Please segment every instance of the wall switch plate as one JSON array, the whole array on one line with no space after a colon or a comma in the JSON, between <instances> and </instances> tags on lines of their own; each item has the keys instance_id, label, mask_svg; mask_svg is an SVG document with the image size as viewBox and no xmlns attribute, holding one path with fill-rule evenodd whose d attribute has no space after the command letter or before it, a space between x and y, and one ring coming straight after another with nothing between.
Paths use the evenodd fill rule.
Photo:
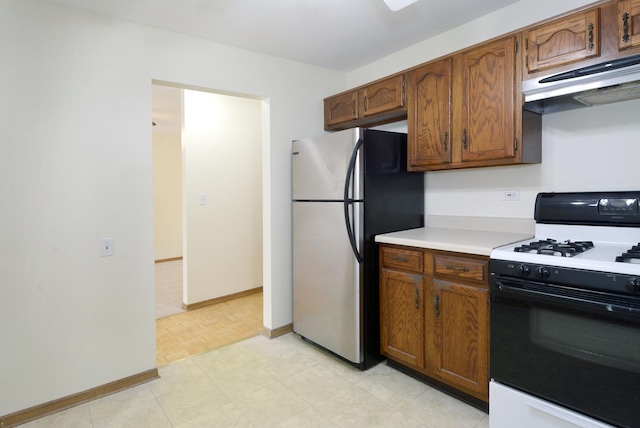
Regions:
<instances>
[{"instance_id":1,"label":"wall switch plate","mask_svg":"<svg viewBox=\"0 0 640 428\"><path fill-rule=\"evenodd\" d=\"M201 193L199 196L200 205L206 205L207 203L207 197L206 193Z\"/></svg>"},{"instance_id":2,"label":"wall switch plate","mask_svg":"<svg viewBox=\"0 0 640 428\"><path fill-rule=\"evenodd\" d=\"M520 199L520 194L519 190L505 190L501 191L501 200L506 201L516 201Z\"/></svg>"},{"instance_id":3,"label":"wall switch plate","mask_svg":"<svg viewBox=\"0 0 640 428\"><path fill-rule=\"evenodd\" d=\"M102 257L113 256L114 252L113 251L113 238L103 238L100 242L100 256Z\"/></svg>"}]
</instances>

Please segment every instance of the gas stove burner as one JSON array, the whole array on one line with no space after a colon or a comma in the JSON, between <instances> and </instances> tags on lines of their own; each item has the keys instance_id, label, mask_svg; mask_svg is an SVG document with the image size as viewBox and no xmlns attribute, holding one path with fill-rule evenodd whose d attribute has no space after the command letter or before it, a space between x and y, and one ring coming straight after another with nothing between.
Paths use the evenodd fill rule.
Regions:
<instances>
[{"instance_id":1,"label":"gas stove burner","mask_svg":"<svg viewBox=\"0 0 640 428\"><path fill-rule=\"evenodd\" d=\"M636 263L640 263L640 243L638 243L621 255L616 257L616 262Z\"/></svg>"},{"instance_id":2,"label":"gas stove burner","mask_svg":"<svg viewBox=\"0 0 640 428\"><path fill-rule=\"evenodd\" d=\"M553 239L546 239L544 240L534 241L514 248L514 252L529 252L544 255L571 257L584 252L594 247L593 241L573 241L568 240L561 242L559 242Z\"/></svg>"}]
</instances>

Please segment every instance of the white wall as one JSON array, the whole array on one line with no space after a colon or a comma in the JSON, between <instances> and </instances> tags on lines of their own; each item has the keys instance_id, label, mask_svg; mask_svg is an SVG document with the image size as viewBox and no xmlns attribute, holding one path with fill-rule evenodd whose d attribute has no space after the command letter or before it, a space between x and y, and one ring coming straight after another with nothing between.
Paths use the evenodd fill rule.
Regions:
<instances>
[{"instance_id":1,"label":"white wall","mask_svg":"<svg viewBox=\"0 0 640 428\"><path fill-rule=\"evenodd\" d=\"M0 416L155 368L154 247L151 106L151 84L153 79L227 92L269 98L265 108L270 118L263 135L263 168L265 236L265 326L275 328L291 323L290 172L290 140L322 132L323 96L345 90L345 74L257 54L177 34L26 0L1 0L0 5L0 79L3 83L0 101L0 222L3 226L0 255ZM103 237L114 237L115 256L99 258L99 240Z\"/></svg>"},{"instance_id":2,"label":"white wall","mask_svg":"<svg viewBox=\"0 0 640 428\"><path fill-rule=\"evenodd\" d=\"M262 102L258 100L189 90L184 90L183 150L184 170L184 239L186 246L183 265L184 303L191 304L256 288L262 286L262 152L261 148L262 126ZM200 202L200 194L206 195L207 202L204 206Z\"/></svg>"},{"instance_id":3,"label":"white wall","mask_svg":"<svg viewBox=\"0 0 640 428\"><path fill-rule=\"evenodd\" d=\"M640 100L544 115L542 138L542 164L432 172L425 174L425 202L427 215L447 215L532 218L536 193L543 191L640 190L640 174L637 166L640 155ZM523 0L506 8L377 61L349 74L349 86L354 86L410 67L573 9L592 3L584 0L568 0L561 2L550 0ZM520 201L500 201L500 190L521 190ZM396 130L406 130L406 121L395 125Z\"/></svg>"},{"instance_id":4,"label":"white wall","mask_svg":"<svg viewBox=\"0 0 640 428\"><path fill-rule=\"evenodd\" d=\"M182 211L182 155L181 134L162 130L162 123L159 129L153 128L153 173L154 195L154 222L155 244L154 256L155 260L164 260L183 256ZM180 93L180 89L175 88L176 92ZM181 105L180 96L178 96L178 101Z\"/></svg>"}]
</instances>

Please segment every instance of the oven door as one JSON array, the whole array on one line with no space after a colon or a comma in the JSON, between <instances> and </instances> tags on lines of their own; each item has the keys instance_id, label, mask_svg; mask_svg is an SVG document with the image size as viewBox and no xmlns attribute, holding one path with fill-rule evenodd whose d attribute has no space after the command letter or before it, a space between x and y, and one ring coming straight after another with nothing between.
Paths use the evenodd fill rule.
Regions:
<instances>
[{"instance_id":1,"label":"oven door","mask_svg":"<svg viewBox=\"0 0 640 428\"><path fill-rule=\"evenodd\" d=\"M615 295L517 279L495 276L491 276L491 345L490 368L491 378L500 383L580 413L616 426L633 428L640 426L640 297Z\"/></svg>"}]
</instances>

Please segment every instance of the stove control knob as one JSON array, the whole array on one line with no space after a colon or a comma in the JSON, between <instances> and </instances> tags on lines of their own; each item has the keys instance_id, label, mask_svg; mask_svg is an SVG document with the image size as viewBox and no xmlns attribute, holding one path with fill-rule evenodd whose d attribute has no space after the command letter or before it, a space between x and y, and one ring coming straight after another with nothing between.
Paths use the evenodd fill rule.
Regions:
<instances>
[{"instance_id":1,"label":"stove control knob","mask_svg":"<svg viewBox=\"0 0 640 428\"><path fill-rule=\"evenodd\" d=\"M537 276L544 279L549 277L550 276L550 272L548 268L544 267L538 267L536 271Z\"/></svg>"},{"instance_id":2,"label":"stove control knob","mask_svg":"<svg viewBox=\"0 0 640 428\"><path fill-rule=\"evenodd\" d=\"M631 278L627 280L625 285L628 291L637 293L640 292L640 279L636 278Z\"/></svg>"},{"instance_id":3,"label":"stove control knob","mask_svg":"<svg viewBox=\"0 0 640 428\"><path fill-rule=\"evenodd\" d=\"M529 266L524 264L520 264L517 268L518 272L523 276L528 276L530 273L530 268Z\"/></svg>"}]
</instances>

